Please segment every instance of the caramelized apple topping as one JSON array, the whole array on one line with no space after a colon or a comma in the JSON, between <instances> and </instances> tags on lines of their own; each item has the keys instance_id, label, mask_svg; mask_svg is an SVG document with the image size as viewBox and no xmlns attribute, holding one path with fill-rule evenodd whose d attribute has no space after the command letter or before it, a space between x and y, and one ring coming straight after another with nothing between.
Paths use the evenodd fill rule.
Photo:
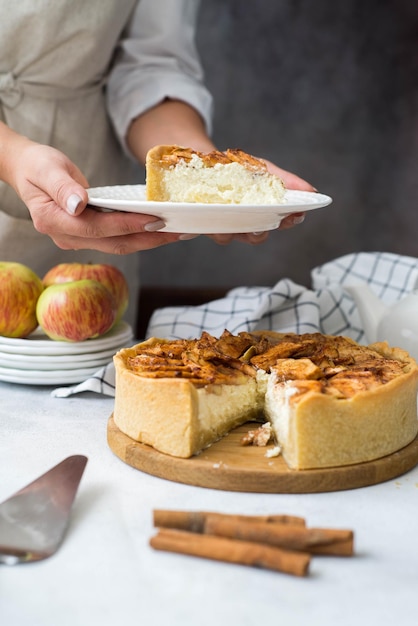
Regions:
<instances>
[{"instance_id":1,"label":"caramelized apple topping","mask_svg":"<svg viewBox=\"0 0 418 626\"><path fill-rule=\"evenodd\" d=\"M203 333L200 339L165 342L150 344L146 343L139 346L139 352L134 356L128 358L127 364L129 368L143 376L155 378L177 377L187 379L197 385L215 384L237 384L244 383L248 377L256 375L253 367L239 358L241 354L248 347L248 340L242 339L234 344L231 333L225 331L219 340L207 333Z\"/></svg>"},{"instance_id":2,"label":"caramelized apple topping","mask_svg":"<svg viewBox=\"0 0 418 626\"><path fill-rule=\"evenodd\" d=\"M269 369L275 372L277 381L296 380L306 380L323 378L323 371L308 358L302 358L298 359L278 359L274 365Z\"/></svg>"},{"instance_id":3,"label":"caramelized apple topping","mask_svg":"<svg viewBox=\"0 0 418 626\"><path fill-rule=\"evenodd\" d=\"M291 380L296 392L295 397L310 390L331 395L340 398L349 398L361 391L365 391L386 383L403 373L405 365L402 361L386 357L372 346L361 346L349 338L328 336L318 333L297 335L292 333L277 334L244 332L234 335L225 330L220 338L216 338L205 331L198 340L153 340L138 345L136 355L127 358L127 367L142 376L153 378L184 378L198 386L213 384L240 384L255 376L258 370L274 373L278 383Z\"/></svg>"},{"instance_id":4,"label":"caramelized apple topping","mask_svg":"<svg viewBox=\"0 0 418 626\"><path fill-rule=\"evenodd\" d=\"M225 164L236 162L248 169L266 172L267 168L265 162L250 155L239 149L228 149L224 152L216 150L209 153L205 153L186 148L176 147L169 152L161 154L159 158L161 165L168 167L176 166L179 162L183 161L190 162L194 154L203 162L205 167L212 167L218 163Z\"/></svg>"}]
</instances>

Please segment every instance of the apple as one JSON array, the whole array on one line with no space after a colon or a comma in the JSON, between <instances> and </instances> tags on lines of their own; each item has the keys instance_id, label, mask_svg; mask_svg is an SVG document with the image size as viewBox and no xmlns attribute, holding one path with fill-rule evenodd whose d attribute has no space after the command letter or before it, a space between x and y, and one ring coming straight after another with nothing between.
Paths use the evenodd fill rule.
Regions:
<instances>
[{"instance_id":1,"label":"apple","mask_svg":"<svg viewBox=\"0 0 418 626\"><path fill-rule=\"evenodd\" d=\"M103 284L111 293L115 299L117 307L117 311L115 323L121 319L127 308L129 299L129 291L127 282L122 272L117 268L108 264L86 264L74 262L72 263L62 263L55 266L48 271L43 278L44 287L47 287L53 284L69 282L84 279L93 279Z\"/></svg>"},{"instance_id":2,"label":"apple","mask_svg":"<svg viewBox=\"0 0 418 626\"><path fill-rule=\"evenodd\" d=\"M37 301L44 288L40 277L26 265L16 262L2 261L0 265L0 335L15 338L23 338L29 335L38 325L36 310Z\"/></svg>"},{"instance_id":3,"label":"apple","mask_svg":"<svg viewBox=\"0 0 418 626\"><path fill-rule=\"evenodd\" d=\"M95 280L89 279L84 279L75 281L51 285L45 288L38 300L36 310L37 318L40 326L48 337L55 340L78 342L101 336L113 327L116 316L116 305L113 296L103 284Z\"/></svg>"}]
</instances>

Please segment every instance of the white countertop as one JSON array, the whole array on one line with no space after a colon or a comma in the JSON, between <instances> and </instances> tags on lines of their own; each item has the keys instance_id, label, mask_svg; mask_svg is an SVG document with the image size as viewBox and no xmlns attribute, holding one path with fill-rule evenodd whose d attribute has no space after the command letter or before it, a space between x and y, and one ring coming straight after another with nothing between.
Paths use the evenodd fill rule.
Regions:
<instances>
[{"instance_id":1,"label":"white countertop","mask_svg":"<svg viewBox=\"0 0 418 626\"><path fill-rule=\"evenodd\" d=\"M113 408L113 399L90 394L61 399L50 397L51 388L22 386L0 383L0 502L68 456L80 453L89 458L73 508L70 527L65 540L57 554L45 561L15 566L0 566L0 624L7 626L72 626L130 624L157 625L246 625L273 624L321 626L416 624L416 599L418 587L418 468L398 478L376 486L340 492L301 495L236 493L192 487L156 478L129 467L113 454L106 443L106 425ZM155 531L152 525L152 510L156 508L206 510L252 514L285 513L304 516L309 526L352 529L355 533L356 556L347 558L314 557L307 579L269 571L155 551L149 547L149 540Z\"/></svg>"}]
</instances>

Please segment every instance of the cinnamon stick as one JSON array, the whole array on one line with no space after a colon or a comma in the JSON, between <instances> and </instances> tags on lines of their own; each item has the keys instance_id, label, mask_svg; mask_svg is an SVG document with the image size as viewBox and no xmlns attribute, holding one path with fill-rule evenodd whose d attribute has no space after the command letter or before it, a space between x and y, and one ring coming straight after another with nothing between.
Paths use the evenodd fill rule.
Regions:
<instances>
[{"instance_id":1,"label":"cinnamon stick","mask_svg":"<svg viewBox=\"0 0 418 626\"><path fill-rule=\"evenodd\" d=\"M226 519L237 521L256 522L271 524L289 524L301 526L305 526L305 520L301 517L289 515L249 515L229 514L201 511L153 510L153 522L155 527L173 528L202 533L204 529L205 521L209 515L213 518Z\"/></svg>"},{"instance_id":2,"label":"cinnamon stick","mask_svg":"<svg viewBox=\"0 0 418 626\"><path fill-rule=\"evenodd\" d=\"M150 539L150 544L153 549L206 558L213 560L263 568L298 576L307 576L310 562L310 555L305 553L286 550L277 547L240 540L201 534L187 531L169 528L160 528L157 534Z\"/></svg>"},{"instance_id":3,"label":"cinnamon stick","mask_svg":"<svg viewBox=\"0 0 418 626\"><path fill-rule=\"evenodd\" d=\"M339 556L351 556L353 552L353 531L347 530L320 528L309 528L293 524L270 524L241 520L223 518L217 515L207 514L205 520L203 532L212 535L229 538L233 540L241 540L260 543L275 546L280 548L317 554L323 554Z\"/></svg>"}]
</instances>

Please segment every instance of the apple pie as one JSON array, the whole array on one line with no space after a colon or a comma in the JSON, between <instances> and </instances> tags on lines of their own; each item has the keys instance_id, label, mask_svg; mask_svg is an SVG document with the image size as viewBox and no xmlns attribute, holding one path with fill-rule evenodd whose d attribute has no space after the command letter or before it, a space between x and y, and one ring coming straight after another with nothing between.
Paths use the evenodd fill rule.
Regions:
<instances>
[{"instance_id":1,"label":"apple pie","mask_svg":"<svg viewBox=\"0 0 418 626\"><path fill-rule=\"evenodd\" d=\"M216 151L205 153L177 146L156 146L149 151L146 158L146 200L157 201L233 204L266 205L275 205L284 201L285 186L280 178L268 172L265 162L250 155L239 149L229 149L224 152Z\"/></svg>"},{"instance_id":2,"label":"apple pie","mask_svg":"<svg viewBox=\"0 0 418 626\"><path fill-rule=\"evenodd\" d=\"M309 469L357 464L385 456L404 447L416 437L418 428L417 407L418 366L409 354L384 342L363 347L347 337L312 334L277 333L272 331L244 332L234 335L226 330L219 339L205 333L197 340L168 340L153 338L117 353L114 358L116 377L114 420L119 429L134 440L147 444L166 454L186 458L197 454L238 426L252 420L268 421L286 464L293 469Z\"/></svg>"}]
</instances>

